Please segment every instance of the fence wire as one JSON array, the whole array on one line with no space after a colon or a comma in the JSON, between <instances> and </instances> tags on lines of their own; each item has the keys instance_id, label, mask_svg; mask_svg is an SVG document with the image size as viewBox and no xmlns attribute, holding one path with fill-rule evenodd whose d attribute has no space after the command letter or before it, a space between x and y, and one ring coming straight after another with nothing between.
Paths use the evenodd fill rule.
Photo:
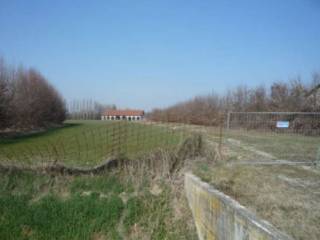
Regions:
<instances>
[{"instance_id":1,"label":"fence wire","mask_svg":"<svg viewBox=\"0 0 320 240\"><path fill-rule=\"evenodd\" d=\"M251 148L254 157L261 158L296 161L315 161L320 144L320 113L283 112L230 112L225 117L225 142L230 144L241 146L250 150Z\"/></svg>"},{"instance_id":2,"label":"fence wire","mask_svg":"<svg viewBox=\"0 0 320 240\"><path fill-rule=\"evenodd\" d=\"M1 163L27 164L29 165L55 163L62 163L67 165L84 166L93 166L110 159L119 157L132 158L159 149L168 149L177 147L187 136L187 132L180 128L175 129L169 124L165 124L145 122L111 121L106 122L100 121L91 122L76 121L71 123L67 123L64 128L53 130L48 132L13 138L5 138L1 139L0 150L0 159ZM83 122L84 126L80 127Z\"/></svg>"},{"instance_id":3,"label":"fence wire","mask_svg":"<svg viewBox=\"0 0 320 240\"><path fill-rule=\"evenodd\" d=\"M127 121L75 121L67 122L63 128L51 130L46 132L12 138L0 138L0 163L36 165L40 164L61 163L74 166L95 166L109 159L121 157L128 158L139 158L142 154L161 149L171 149L175 148L188 137L195 134L200 134L208 142L208 146L214 148L221 159L232 160L283 160L307 162L313 162L319 166L320 152L320 113L301 113L233 112L226 114L220 114L214 126L201 126L175 123L142 121L131 122Z\"/></svg>"}]
</instances>

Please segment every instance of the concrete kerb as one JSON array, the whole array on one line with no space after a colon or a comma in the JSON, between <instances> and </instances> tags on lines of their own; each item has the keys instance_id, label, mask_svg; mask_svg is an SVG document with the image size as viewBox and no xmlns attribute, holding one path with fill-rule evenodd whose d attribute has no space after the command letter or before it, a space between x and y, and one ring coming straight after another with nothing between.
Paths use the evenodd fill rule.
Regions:
<instances>
[{"instance_id":1,"label":"concrete kerb","mask_svg":"<svg viewBox=\"0 0 320 240\"><path fill-rule=\"evenodd\" d=\"M197 229L198 235L200 240L208 239L223 240L251 240L255 239L264 240L292 240L292 238L286 234L281 232L269 223L266 221L259 219L247 209L236 201L208 184L202 181L191 173L185 173L185 189L189 205L191 209Z\"/></svg>"}]
</instances>

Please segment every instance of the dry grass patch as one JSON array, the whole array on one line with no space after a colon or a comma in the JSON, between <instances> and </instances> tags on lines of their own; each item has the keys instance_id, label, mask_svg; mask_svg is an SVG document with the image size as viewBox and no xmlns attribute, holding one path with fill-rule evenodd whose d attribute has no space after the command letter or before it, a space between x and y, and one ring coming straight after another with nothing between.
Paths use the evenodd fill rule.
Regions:
<instances>
[{"instance_id":1,"label":"dry grass patch","mask_svg":"<svg viewBox=\"0 0 320 240\"><path fill-rule=\"evenodd\" d=\"M311 171L302 167L279 165L275 166L231 165L223 165L221 164L214 167L209 167L205 165L196 168L195 170L202 179L209 182L218 189L231 196L262 218L270 222L282 231L286 232L295 239L308 240L315 240L320 239L320 173L316 171Z\"/></svg>"}]
</instances>

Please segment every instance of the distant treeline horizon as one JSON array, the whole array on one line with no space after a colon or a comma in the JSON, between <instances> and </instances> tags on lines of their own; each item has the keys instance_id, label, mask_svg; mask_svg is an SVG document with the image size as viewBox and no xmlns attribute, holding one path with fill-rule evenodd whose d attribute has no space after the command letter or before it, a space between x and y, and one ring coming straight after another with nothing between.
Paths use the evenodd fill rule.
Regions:
<instances>
[{"instance_id":1,"label":"distant treeline horizon","mask_svg":"<svg viewBox=\"0 0 320 240\"><path fill-rule=\"evenodd\" d=\"M222 95L215 94L199 95L187 100L162 109L157 108L148 113L147 118L153 121L176 122L204 125L218 125L219 123L221 114L232 111L237 112L320 112L320 73L313 73L311 82L307 83L302 82L299 77L293 79L287 82L281 81L274 82L268 88L262 85L250 88L245 85L238 86L234 89L227 91L227 93Z\"/></svg>"},{"instance_id":2,"label":"distant treeline horizon","mask_svg":"<svg viewBox=\"0 0 320 240\"><path fill-rule=\"evenodd\" d=\"M87 120L85 119L92 120L96 120L101 119L101 116L104 111L108 109L115 109L118 107L114 104L105 104L99 103L99 102L92 99L78 99L76 100L72 100L67 103L67 118L70 119L75 119Z\"/></svg>"},{"instance_id":3,"label":"distant treeline horizon","mask_svg":"<svg viewBox=\"0 0 320 240\"><path fill-rule=\"evenodd\" d=\"M304 82L298 77L286 82L282 81L273 82L268 88L262 85L255 87L249 87L242 85L228 91L222 95L215 94L215 93L200 95L194 97L166 108L157 108L147 113L147 119L154 121L172 122L176 122L205 125L218 125L222 114L230 111L245 112L320 112L320 73L314 73L309 83ZM65 119L100 119L102 113L107 109L116 109L116 105L112 104L102 104L92 100L93 99L75 100L71 101L67 104L59 93L47 80L39 71L31 68L13 67L6 64L4 60L0 57L0 130L7 129L30 129L49 126L53 124L62 124Z\"/></svg>"}]
</instances>

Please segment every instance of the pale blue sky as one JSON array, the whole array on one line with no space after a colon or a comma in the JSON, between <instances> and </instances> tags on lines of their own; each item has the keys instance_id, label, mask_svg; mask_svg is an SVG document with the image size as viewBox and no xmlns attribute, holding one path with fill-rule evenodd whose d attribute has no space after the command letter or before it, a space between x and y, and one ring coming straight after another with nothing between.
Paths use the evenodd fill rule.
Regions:
<instances>
[{"instance_id":1,"label":"pale blue sky","mask_svg":"<svg viewBox=\"0 0 320 240\"><path fill-rule=\"evenodd\" d=\"M189 98L195 95L213 92L222 93L227 89L242 84L253 86L264 83L267 87L272 81L283 80L299 75L305 80L309 80L313 71L320 71L320 0L282 0L186 1L163 0L159 1L120 1L64 1L26 1L0 0L0 53L10 64L20 64L37 68L56 86L66 99L92 98L104 103L114 103L121 107L142 108L149 110L154 107L163 107Z\"/></svg>"}]
</instances>

